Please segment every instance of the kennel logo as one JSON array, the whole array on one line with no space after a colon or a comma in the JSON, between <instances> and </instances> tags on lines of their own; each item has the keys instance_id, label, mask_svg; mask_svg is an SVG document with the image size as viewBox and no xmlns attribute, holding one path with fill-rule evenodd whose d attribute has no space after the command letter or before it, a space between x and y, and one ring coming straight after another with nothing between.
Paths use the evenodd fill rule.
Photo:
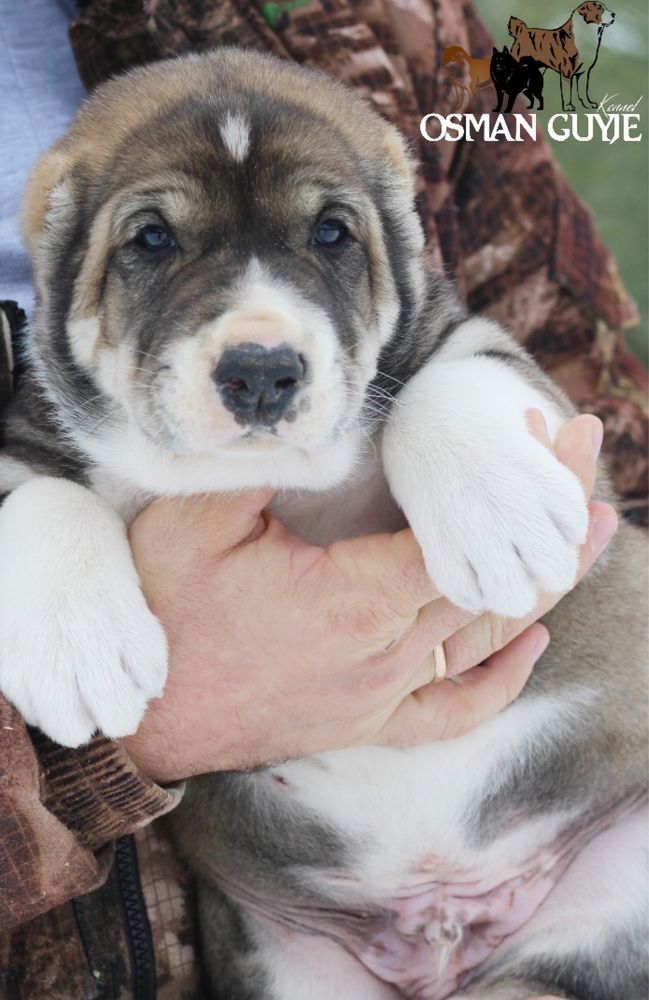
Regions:
<instances>
[{"instance_id":1,"label":"kennel logo","mask_svg":"<svg viewBox=\"0 0 649 1000\"><path fill-rule=\"evenodd\" d=\"M530 27L519 18L511 16L508 23L508 32L513 40L511 47L494 48L490 58L474 58L460 46L451 46L444 51L444 64L455 93L455 106L451 115L432 113L421 118L420 129L423 138L432 142L482 139L486 141L523 141L527 135L536 140L537 112L545 109L544 88L552 100L557 77L556 97L560 96L562 112L549 116L546 132L555 140L600 141L611 144L618 141L635 142L642 140L639 109L643 95L633 102L624 103L617 94L608 94L598 100L591 95L600 50L605 34L615 23L615 13L598 0L587 0L574 9L564 23L555 28ZM475 115L469 111L473 102L482 91L492 91L496 102L492 114ZM520 94L527 98L529 114L513 113L514 102ZM577 101L587 113L577 114L575 105Z\"/></svg>"}]
</instances>

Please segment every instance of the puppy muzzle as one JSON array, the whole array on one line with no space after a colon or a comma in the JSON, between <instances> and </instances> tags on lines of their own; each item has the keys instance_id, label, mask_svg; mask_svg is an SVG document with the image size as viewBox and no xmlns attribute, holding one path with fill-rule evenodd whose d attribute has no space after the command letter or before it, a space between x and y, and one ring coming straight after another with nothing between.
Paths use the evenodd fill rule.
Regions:
<instances>
[{"instance_id":1,"label":"puppy muzzle","mask_svg":"<svg viewBox=\"0 0 649 1000\"><path fill-rule=\"evenodd\" d=\"M303 358L289 344L270 349L259 344L249 343L226 348L215 370L213 378L221 397L224 407L234 414L236 421L241 424L256 424L268 426L276 423L283 417L287 417L289 409L304 381L306 368Z\"/></svg>"}]
</instances>

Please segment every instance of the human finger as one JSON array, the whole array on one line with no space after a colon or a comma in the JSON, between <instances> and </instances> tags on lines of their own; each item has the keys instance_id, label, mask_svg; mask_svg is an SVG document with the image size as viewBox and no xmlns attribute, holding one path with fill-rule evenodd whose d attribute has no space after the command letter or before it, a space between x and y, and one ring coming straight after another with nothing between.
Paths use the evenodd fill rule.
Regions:
<instances>
[{"instance_id":1,"label":"human finger","mask_svg":"<svg viewBox=\"0 0 649 1000\"><path fill-rule=\"evenodd\" d=\"M439 684L430 684L414 692L403 700L381 732L376 742L399 746L415 745L461 736L500 711L519 695L535 664L549 643L549 633L543 625L535 623L504 649L495 654L481 667L474 667L459 678L446 680Z\"/></svg>"},{"instance_id":2,"label":"human finger","mask_svg":"<svg viewBox=\"0 0 649 1000\"><path fill-rule=\"evenodd\" d=\"M443 597L427 604L418 612L416 624L402 642L407 643L414 661L423 660L429 650L441 643L445 643L448 676L454 676L483 661L553 608L563 595L543 593L533 611L524 619L506 619L490 614L477 615L457 607ZM581 548L579 565L575 585L586 575L614 533L617 526L617 517L612 507L601 502L590 505L589 533L586 542Z\"/></svg>"},{"instance_id":3,"label":"human finger","mask_svg":"<svg viewBox=\"0 0 649 1000\"><path fill-rule=\"evenodd\" d=\"M554 453L558 460L571 469L581 481L587 500L591 497L597 473L597 462L603 439L603 424L596 416L589 414L582 414L571 420L560 429L553 444L542 411L537 409L529 409L526 414L529 430L546 448Z\"/></svg>"},{"instance_id":4,"label":"human finger","mask_svg":"<svg viewBox=\"0 0 649 1000\"><path fill-rule=\"evenodd\" d=\"M603 437L603 423L593 415L585 414L579 416L562 427L554 441L554 449L557 459L572 470L581 481L587 500L591 497L595 483L597 471L597 461L601 448Z\"/></svg>"},{"instance_id":5,"label":"human finger","mask_svg":"<svg viewBox=\"0 0 649 1000\"><path fill-rule=\"evenodd\" d=\"M414 616L420 608L432 601L439 599L440 595L427 574L420 548L410 528L391 534L379 534L336 542L327 547L326 552L328 558L347 579L353 581L358 593L363 593L365 601L371 606L393 610L395 618Z\"/></svg>"},{"instance_id":6,"label":"human finger","mask_svg":"<svg viewBox=\"0 0 649 1000\"><path fill-rule=\"evenodd\" d=\"M529 429L533 436L549 450L553 452L553 446L544 416L540 409L532 408L526 411L526 418Z\"/></svg>"},{"instance_id":7,"label":"human finger","mask_svg":"<svg viewBox=\"0 0 649 1000\"><path fill-rule=\"evenodd\" d=\"M434 648L424 656L419 665L412 675L408 678L408 682L403 691L404 694L409 694L437 681L437 660Z\"/></svg>"},{"instance_id":8,"label":"human finger","mask_svg":"<svg viewBox=\"0 0 649 1000\"><path fill-rule=\"evenodd\" d=\"M260 515L272 498L274 491L270 489L257 489L231 493L223 493L156 499L136 518L131 529L132 535L145 536L148 544L166 545L181 537L184 547L207 549L211 551L225 551L247 539L259 525Z\"/></svg>"}]
</instances>

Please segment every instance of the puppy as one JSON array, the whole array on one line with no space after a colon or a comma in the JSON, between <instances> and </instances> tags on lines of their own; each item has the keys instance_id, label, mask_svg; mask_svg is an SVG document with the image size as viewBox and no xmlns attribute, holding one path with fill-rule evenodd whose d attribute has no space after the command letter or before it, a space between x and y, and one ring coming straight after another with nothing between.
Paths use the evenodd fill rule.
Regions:
<instances>
[{"instance_id":1,"label":"puppy","mask_svg":"<svg viewBox=\"0 0 649 1000\"><path fill-rule=\"evenodd\" d=\"M149 497L271 484L281 491L275 508L292 529L315 542L411 524L436 587L461 608L519 617L531 611L541 589L557 593L572 586L588 512L578 479L527 432L526 409L542 409L552 436L574 413L567 399L495 322L467 316L444 279L426 272L410 157L399 133L329 77L250 52L226 49L137 69L97 89L65 136L37 165L27 191L24 219L34 264L39 306L29 344L29 371L8 416L0 488L8 494L0 510L0 687L30 721L64 744L78 745L99 728L112 737L132 732L166 678L165 639L140 592L124 527ZM607 564L563 600L549 618L552 642L523 695L501 715L461 739L410 750L364 748L194 780L173 820L179 845L197 877L203 954L210 996L223 1000L387 1000L391 998L518 1000L547 991L584 1000L641 1000L647 990L645 848L646 721L643 535L622 526Z\"/></svg>"},{"instance_id":2,"label":"puppy","mask_svg":"<svg viewBox=\"0 0 649 1000\"><path fill-rule=\"evenodd\" d=\"M598 0L587 0L574 9L566 22L556 29L530 28L520 19L513 17L509 19L508 32L515 41L511 51L513 57L520 61L522 57L531 56L542 65L554 70L559 74L562 106L563 111L574 111L573 94L573 81L576 81L576 88L580 101L585 108L597 108L598 104L590 97L589 90L591 72L597 60L604 29L614 22L616 15ZM564 80L569 81L569 91L567 104L564 95ZM586 75L585 91L582 95L582 76Z\"/></svg>"}]
</instances>

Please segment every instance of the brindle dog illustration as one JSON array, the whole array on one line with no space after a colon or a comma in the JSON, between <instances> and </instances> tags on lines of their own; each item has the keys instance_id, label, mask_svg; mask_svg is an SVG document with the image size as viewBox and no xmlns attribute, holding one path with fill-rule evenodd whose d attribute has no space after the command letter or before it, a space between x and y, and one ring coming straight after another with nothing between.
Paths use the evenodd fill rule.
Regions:
<instances>
[{"instance_id":1,"label":"brindle dog illustration","mask_svg":"<svg viewBox=\"0 0 649 1000\"><path fill-rule=\"evenodd\" d=\"M614 22L616 15L598 0L588 0L575 8L565 22L556 29L530 28L520 19L511 16L508 26L509 35L515 40L510 53L517 60L529 55L543 66L559 73L562 105L563 111L574 111L573 94L573 81L576 81L577 94L582 105L587 108L597 108L599 104L591 98L589 91L591 73L597 61L604 30ZM564 80L570 84L567 103L564 94ZM585 73L586 80L583 94L581 81Z\"/></svg>"}]
</instances>

